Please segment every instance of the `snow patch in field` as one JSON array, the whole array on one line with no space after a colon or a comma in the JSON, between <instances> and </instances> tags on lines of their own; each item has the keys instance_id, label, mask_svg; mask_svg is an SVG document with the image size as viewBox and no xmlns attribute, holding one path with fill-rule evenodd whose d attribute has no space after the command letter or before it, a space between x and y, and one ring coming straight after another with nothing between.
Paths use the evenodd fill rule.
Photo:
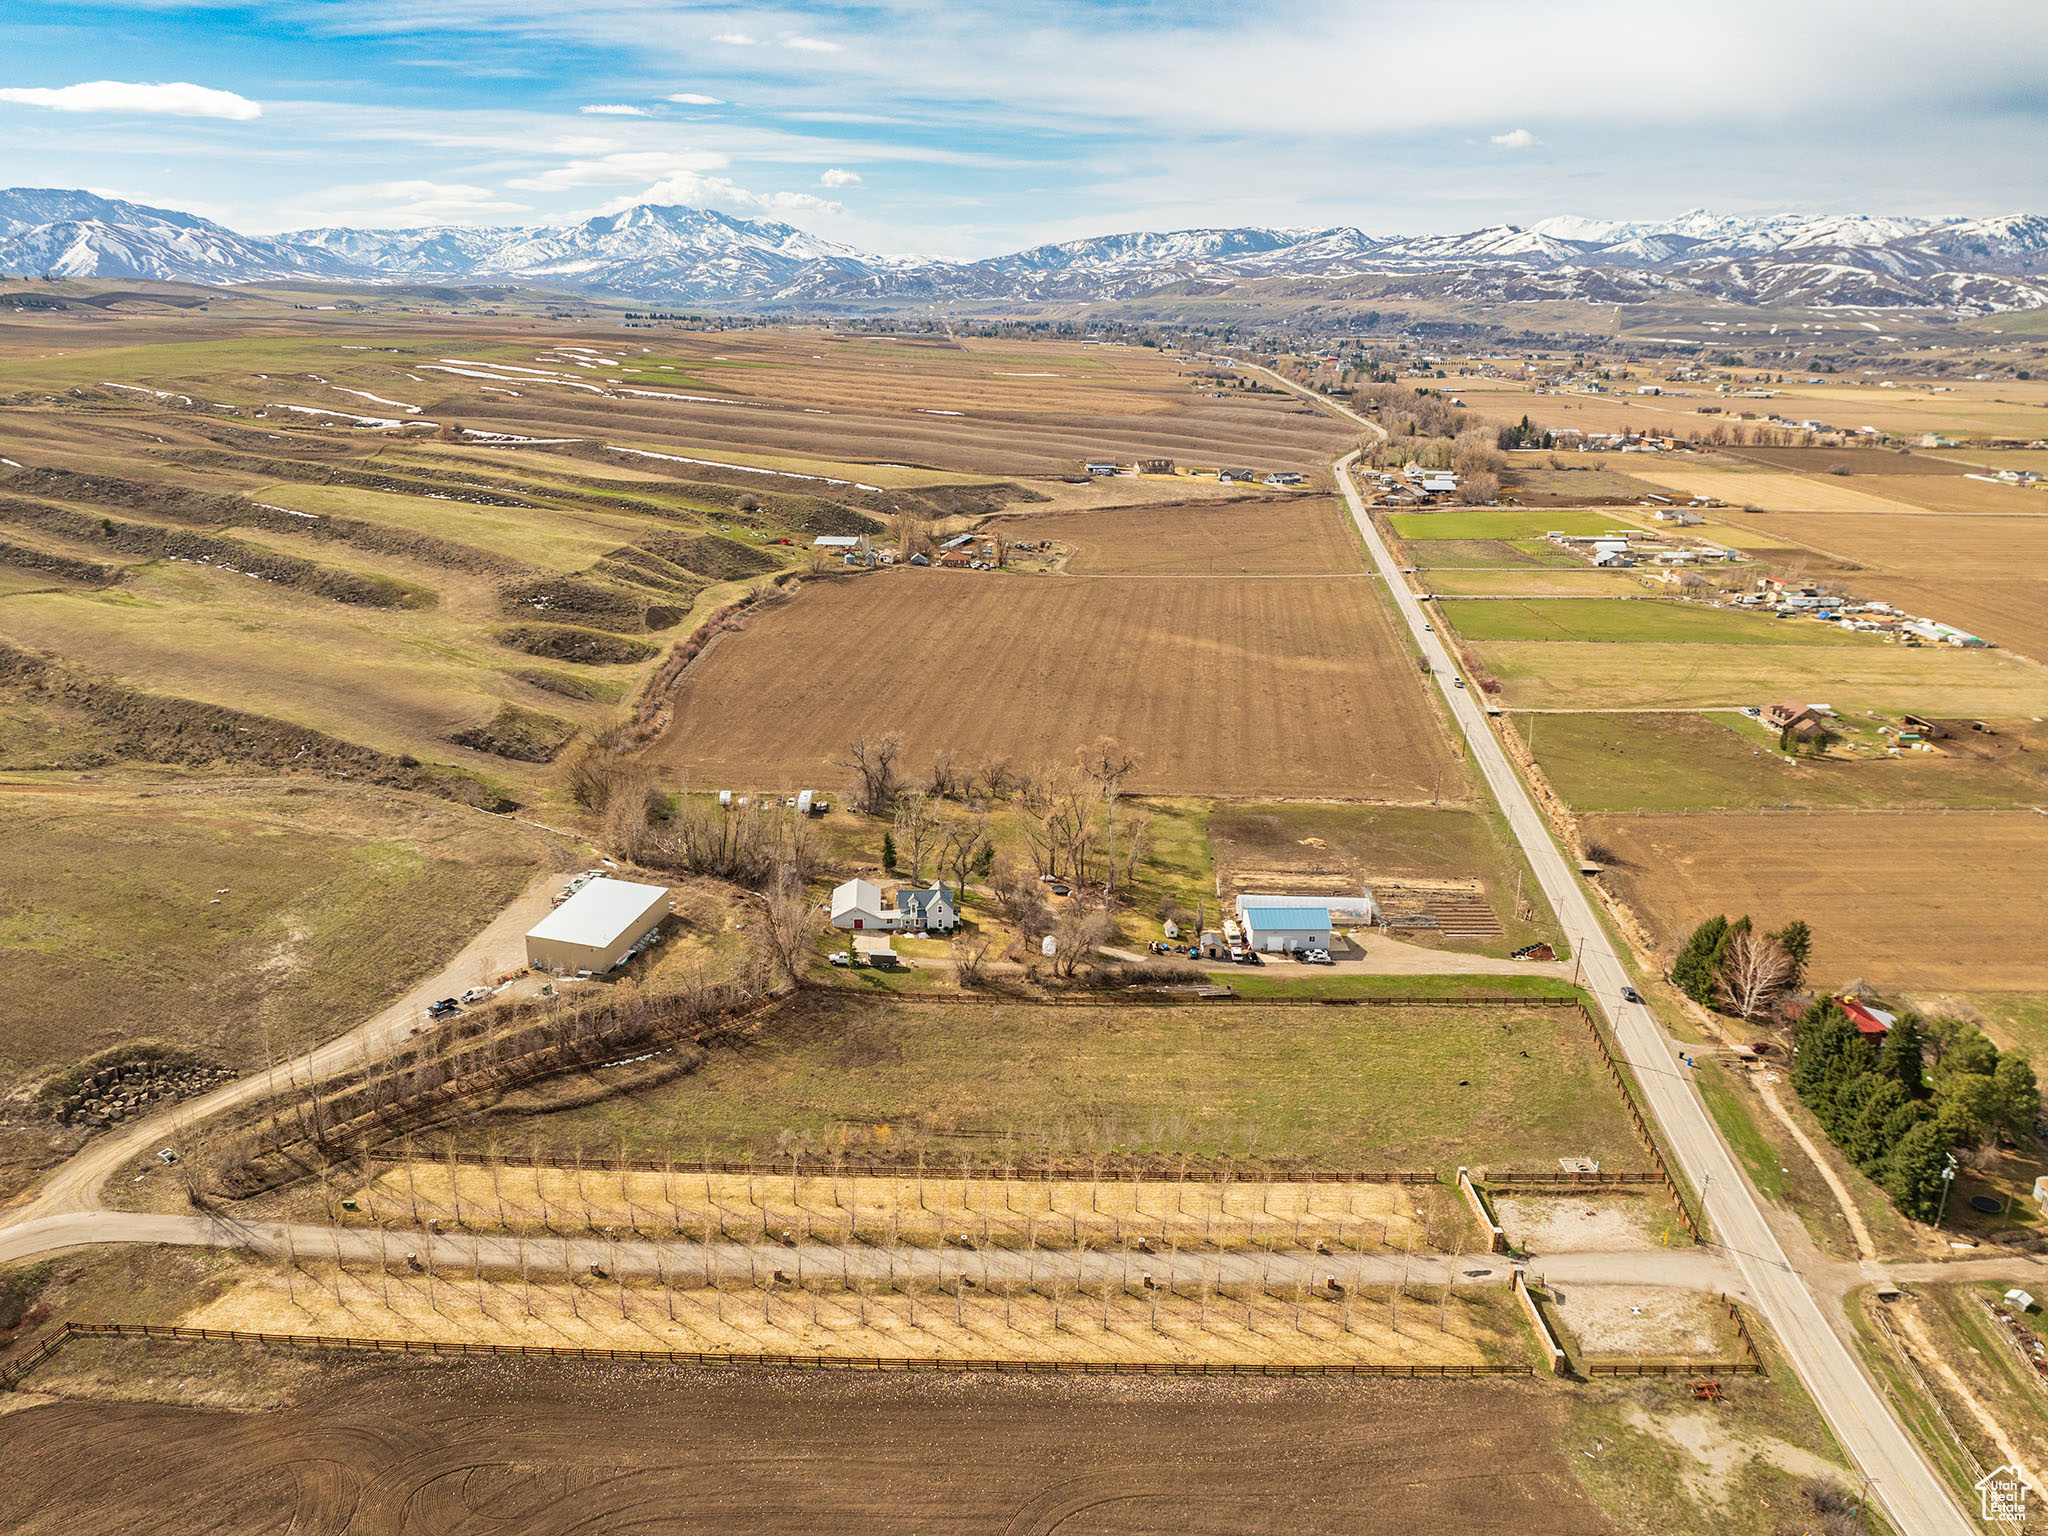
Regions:
<instances>
[{"instance_id":1,"label":"snow patch in field","mask_svg":"<svg viewBox=\"0 0 2048 1536\"><path fill-rule=\"evenodd\" d=\"M365 391L330 385L336 391L354 396L366 400L400 409L410 414L418 414L422 407L378 396Z\"/></svg>"},{"instance_id":2,"label":"snow patch in field","mask_svg":"<svg viewBox=\"0 0 2048 1536\"><path fill-rule=\"evenodd\" d=\"M261 508L287 514L296 517L308 520L321 520L321 515L297 510L272 504L258 502L253 504Z\"/></svg>"},{"instance_id":3,"label":"snow patch in field","mask_svg":"<svg viewBox=\"0 0 2048 1536\"><path fill-rule=\"evenodd\" d=\"M189 395L177 394L140 387L102 381L100 387L146 394L161 400L177 400L189 405L196 404Z\"/></svg>"},{"instance_id":4,"label":"snow patch in field","mask_svg":"<svg viewBox=\"0 0 2048 1536\"><path fill-rule=\"evenodd\" d=\"M880 492L883 488L854 481L719 461L706 460L628 448L606 444L611 451L660 460L709 467L714 467L781 478L791 478L819 483L848 486L871 492Z\"/></svg>"},{"instance_id":5,"label":"snow patch in field","mask_svg":"<svg viewBox=\"0 0 2048 1536\"><path fill-rule=\"evenodd\" d=\"M583 441L579 438L542 438L503 433L487 432L474 429L465 429L464 438L480 441L527 444L565 444Z\"/></svg>"},{"instance_id":6,"label":"snow patch in field","mask_svg":"<svg viewBox=\"0 0 2048 1536\"><path fill-rule=\"evenodd\" d=\"M733 406L754 406L759 402L667 392L625 388L614 392L619 394L638 397Z\"/></svg>"},{"instance_id":7,"label":"snow patch in field","mask_svg":"<svg viewBox=\"0 0 2048 1536\"><path fill-rule=\"evenodd\" d=\"M959 417L965 414L959 411L934 409L924 409L920 413L938 416Z\"/></svg>"},{"instance_id":8,"label":"snow patch in field","mask_svg":"<svg viewBox=\"0 0 2048 1536\"><path fill-rule=\"evenodd\" d=\"M410 424L401 420L359 415L342 411L291 404L271 403L265 409L283 409L298 413L339 418L359 426L374 429L387 429L400 427ZM435 426L434 422L419 422L418 425Z\"/></svg>"},{"instance_id":9,"label":"snow patch in field","mask_svg":"<svg viewBox=\"0 0 2048 1536\"><path fill-rule=\"evenodd\" d=\"M999 377L1022 378L1054 378L1063 376L1052 372L997 372L993 376Z\"/></svg>"}]
</instances>

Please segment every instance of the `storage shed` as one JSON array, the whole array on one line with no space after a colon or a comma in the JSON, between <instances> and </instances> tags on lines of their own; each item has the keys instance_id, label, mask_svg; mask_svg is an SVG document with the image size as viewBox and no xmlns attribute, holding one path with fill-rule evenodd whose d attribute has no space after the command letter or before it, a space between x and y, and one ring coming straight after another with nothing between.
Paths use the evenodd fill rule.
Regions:
<instances>
[{"instance_id":1,"label":"storage shed","mask_svg":"<svg viewBox=\"0 0 2048 1536\"><path fill-rule=\"evenodd\" d=\"M1320 905L1260 906L1247 905L1240 910L1250 948L1270 952L1286 952L1302 949L1328 949L1333 939L1329 908Z\"/></svg>"},{"instance_id":2,"label":"storage shed","mask_svg":"<svg viewBox=\"0 0 2048 1536\"><path fill-rule=\"evenodd\" d=\"M560 973L604 973L615 967L671 913L671 892L665 887L605 878L590 881L526 935L528 964L534 968Z\"/></svg>"}]
</instances>

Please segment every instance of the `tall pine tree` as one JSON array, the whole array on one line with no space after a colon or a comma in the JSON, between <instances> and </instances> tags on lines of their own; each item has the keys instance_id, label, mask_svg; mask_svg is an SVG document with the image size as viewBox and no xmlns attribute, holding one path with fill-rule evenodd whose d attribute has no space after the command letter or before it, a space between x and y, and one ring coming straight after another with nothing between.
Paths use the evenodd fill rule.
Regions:
<instances>
[{"instance_id":1,"label":"tall pine tree","mask_svg":"<svg viewBox=\"0 0 2048 1536\"><path fill-rule=\"evenodd\" d=\"M1724 915L1716 915L1698 925L1673 963L1671 980L1690 998L1703 1006L1711 1005L1713 997L1716 966L1729 932L1729 924Z\"/></svg>"}]
</instances>

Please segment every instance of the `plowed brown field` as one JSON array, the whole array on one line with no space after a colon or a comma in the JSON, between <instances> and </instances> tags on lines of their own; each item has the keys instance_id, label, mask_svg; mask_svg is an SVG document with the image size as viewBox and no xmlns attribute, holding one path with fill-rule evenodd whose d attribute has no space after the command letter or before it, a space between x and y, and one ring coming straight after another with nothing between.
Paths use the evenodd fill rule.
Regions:
<instances>
[{"instance_id":1,"label":"plowed brown field","mask_svg":"<svg viewBox=\"0 0 2048 1536\"><path fill-rule=\"evenodd\" d=\"M1667 954L1701 920L1716 913L1752 915L1760 928L1803 917L1815 929L1810 974L1820 988L1865 978L1878 988L2048 990L2048 820L2030 812L1884 813L1824 812L1751 815L1688 814L1587 817L1587 834L1616 855L1609 878L1647 921Z\"/></svg>"},{"instance_id":2,"label":"plowed brown field","mask_svg":"<svg viewBox=\"0 0 2048 1536\"><path fill-rule=\"evenodd\" d=\"M1050 540L1073 550L1063 568L1071 575L1249 574L1328 574L1366 571L1362 554L1335 499L1305 496L1276 500L1176 504L1102 512L1038 514L1002 518L995 526L1006 538L1027 542Z\"/></svg>"},{"instance_id":3,"label":"plowed brown field","mask_svg":"<svg viewBox=\"0 0 2048 1536\"><path fill-rule=\"evenodd\" d=\"M814 585L710 649L678 687L673 725L652 750L653 760L704 788L842 785L848 745L859 736L902 731L905 765L919 771L939 750L956 749L967 762L1000 753L1027 767L1066 765L1076 748L1108 733L1144 757L1132 788L1149 793L1300 795L1403 801L1427 800L1446 757L1445 737L1373 583L1366 580L1162 579L1120 583L998 573L904 569Z\"/></svg>"},{"instance_id":4,"label":"plowed brown field","mask_svg":"<svg viewBox=\"0 0 2048 1536\"><path fill-rule=\"evenodd\" d=\"M1563 1451L1563 1400L1535 1383L1095 1380L859 1376L506 1362L336 1363L280 1411L245 1413L141 1403L57 1401L8 1416L9 1454L0 1473L0 1526L17 1536L105 1536L106 1532L317 1533L321 1536L557 1536L598 1532L895 1533L1234 1536L1273 1531L1456 1531L1468 1536L1576 1536L1615 1529L1582 1490ZM164 1384L217 1346L126 1363Z\"/></svg>"}]
</instances>

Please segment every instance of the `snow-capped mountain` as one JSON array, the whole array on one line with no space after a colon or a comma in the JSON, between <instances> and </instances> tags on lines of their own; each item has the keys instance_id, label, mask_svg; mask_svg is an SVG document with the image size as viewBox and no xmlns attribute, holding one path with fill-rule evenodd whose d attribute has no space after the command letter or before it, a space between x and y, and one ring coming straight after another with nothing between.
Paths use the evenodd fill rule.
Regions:
<instances>
[{"instance_id":1,"label":"snow-capped mountain","mask_svg":"<svg viewBox=\"0 0 2048 1536\"><path fill-rule=\"evenodd\" d=\"M325 266L316 256L275 241L247 237L198 216L72 191L44 189L0 189L0 270L67 277L122 277L214 283L243 282L320 273Z\"/></svg>"},{"instance_id":2,"label":"snow-capped mountain","mask_svg":"<svg viewBox=\"0 0 2048 1536\"><path fill-rule=\"evenodd\" d=\"M1729 216L1695 209L1665 221L1624 221L1565 216L1450 235L1374 238L1352 228L1226 228L1132 232L1053 243L966 263L871 255L783 224L683 206L640 205L566 226L307 229L271 239L245 237L205 219L70 190L0 190L0 271L228 283L294 277L381 284L410 281L528 283L656 302L760 305L1056 302L1210 290L1271 278L1334 281L1362 275L1449 275L1436 289L1492 300L1575 297L1598 303L1679 290L1737 302L1876 305L1980 313L2041 305L2048 265L2048 216L2028 214L1977 220L1805 215Z\"/></svg>"}]
</instances>

